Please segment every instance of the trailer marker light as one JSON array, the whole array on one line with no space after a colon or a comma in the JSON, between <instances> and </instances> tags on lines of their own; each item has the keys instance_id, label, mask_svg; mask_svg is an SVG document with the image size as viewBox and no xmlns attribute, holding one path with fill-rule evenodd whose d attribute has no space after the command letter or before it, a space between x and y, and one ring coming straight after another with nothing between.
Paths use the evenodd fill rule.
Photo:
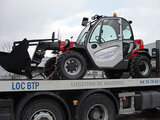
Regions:
<instances>
[{"instance_id":1,"label":"trailer marker light","mask_svg":"<svg viewBox=\"0 0 160 120\"><path fill-rule=\"evenodd\" d=\"M78 104L78 100L73 100L73 105L77 105Z\"/></svg>"},{"instance_id":2,"label":"trailer marker light","mask_svg":"<svg viewBox=\"0 0 160 120\"><path fill-rule=\"evenodd\" d=\"M125 101L127 100L126 97L123 97L122 100Z\"/></svg>"}]
</instances>

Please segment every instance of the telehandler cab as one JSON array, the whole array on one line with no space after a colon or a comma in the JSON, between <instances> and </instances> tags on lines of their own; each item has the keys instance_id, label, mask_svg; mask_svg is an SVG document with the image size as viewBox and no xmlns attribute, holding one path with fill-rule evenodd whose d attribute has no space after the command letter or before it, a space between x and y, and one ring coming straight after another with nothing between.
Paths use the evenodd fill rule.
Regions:
<instances>
[{"instance_id":1,"label":"telehandler cab","mask_svg":"<svg viewBox=\"0 0 160 120\"><path fill-rule=\"evenodd\" d=\"M92 21L88 22L88 18L83 18L82 25L85 27L80 34L76 42L71 42L68 40L62 41L55 39L53 32L52 39L29 40L25 39L22 41L18 41L14 43L13 49L11 53L0 52L0 64L6 71L18 74L25 75L30 78L32 78L32 70L40 64L42 59L44 56L46 50L53 50L53 54L57 54L57 57L50 58L46 63L44 67L44 73L46 77L48 76L52 79L82 79L86 73L87 70L104 70L107 77L113 79L120 78L124 72L130 72L130 75L134 78L145 78L150 76L151 70L151 61L150 63L151 58L148 53L147 49L144 49L143 42L142 40L134 40L134 38L131 26L132 21L128 21L123 18L117 17L115 13L114 15L115 16L111 17L96 15L92 17ZM32 60L30 57L27 50L29 45L36 45L37 47L34 54Z\"/></svg>"}]
</instances>

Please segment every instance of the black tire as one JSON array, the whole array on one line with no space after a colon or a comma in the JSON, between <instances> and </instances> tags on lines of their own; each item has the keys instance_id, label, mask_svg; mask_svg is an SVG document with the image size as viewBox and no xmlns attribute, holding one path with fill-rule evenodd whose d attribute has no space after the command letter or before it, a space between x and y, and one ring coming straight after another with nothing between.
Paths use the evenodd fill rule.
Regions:
<instances>
[{"instance_id":1,"label":"black tire","mask_svg":"<svg viewBox=\"0 0 160 120\"><path fill-rule=\"evenodd\" d=\"M40 99L35 101L34 101L28 104L24 109L21 116L21 120L39 120L40 118L42 119L44 119L51 120L48 118L52 118L54 120L65 120L65 117L64 112L61 107L60 105L53 101L48 99Z\"/></svg>"},{"instance_id":2,"label":"black tire","mask_svg":"<svg viewBox=\"0 0 160 120\"><path fill-rule=\"evenodd\" d=\"M106 96L102 94L94 94L92 95L91 95L84 100L80 105L79 112L77 113L78 115L78 120L115 120L116 112L114 103ZM97 116L95 115L96 113L97 115Z\"/></svg>"},{"instance_id":3,"label":"black tire","mask_svg":"<svg viewBox=\"0 0 160 120\"><path fill-rule=\"evenodd\" d=\"M109 70L107 71L106 69L105 74L108 79L118 79L123 75L123 71L117 70Z\"/></svg>"},{"instance_id":4,"label":"black tire","mask_svg":"<svg viewBox=\"0 0 160 120\"><path fill-rule=\"evenodd\" d=\"M45 64L44 67L44 73L46 77L52 74L52 73L55 69L56 57L51 57L53 58L48 59ZM59 78L57 74L57 72L56 72L48 79L58 80Z\"/></svg>"},{"instance_id":5,"label":"black tire","mask_svg":"<svg viewBox=\"0 0 160 120\"><path fill-rule=\"evenodd\" d=\"M67 51L63 53L58 59L56 65L57 70L58 74L61 79L82 79L86 73L86 69L87 69L86 65L86 61L84 57L79 53L75 51Z\"/></svg>"},{"instance_id":6,"label":"black tire","mask_svg":"<svg viewBox=\"0 0 160 120\"><path fill-rule=\"evenodd\" d=\"M144 55L138 55L132 59L130 63L130 73L133 79L134 78L148 78L150 75L152 69L150 59Z\"/></svg>"}]
</instances>

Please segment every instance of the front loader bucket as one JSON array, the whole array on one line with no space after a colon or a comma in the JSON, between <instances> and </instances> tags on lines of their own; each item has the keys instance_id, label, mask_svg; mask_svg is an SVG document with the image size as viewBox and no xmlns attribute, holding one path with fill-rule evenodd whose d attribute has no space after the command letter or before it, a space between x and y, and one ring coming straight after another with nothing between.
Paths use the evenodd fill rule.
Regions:
<instances>
[{"instance_id":1,"label":"front loader bucket","mask_svg":"<svg viewBox=\"0 0 160 120\"><path fill-rule=\"evenodd\" d=\"M28 43L27 39L25 39L17 46L15 46L11 52L11 53L0 52L0 66L4 68L6 71L14 73L23 75L25 74L24 72L27 67L30 67L31 61L28 51L27 51L29 43Z\"/></svg>"}]
</instances>

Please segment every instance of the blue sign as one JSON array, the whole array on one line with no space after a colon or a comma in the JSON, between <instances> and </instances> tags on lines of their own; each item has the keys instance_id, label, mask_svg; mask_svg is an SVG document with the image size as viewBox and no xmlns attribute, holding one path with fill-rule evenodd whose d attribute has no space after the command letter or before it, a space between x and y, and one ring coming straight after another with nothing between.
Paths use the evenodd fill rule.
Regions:
<instances>
[{"instance_id":1,"label":"blue sign","mask_svg":"<svg viewBox=\"0 0 160 120\"><path fill-rule=\"evenodd\" d=\"M142 80L141 79L140 84L159 84L160 82L160 80Z\"/></svg>"},{"instance_id":2,"label":"blue sign","mask_svg":"<svg viewBox=\"0 0 160 120\"><path fill-rule=\"evenodd\" d=\"M12 82L12 90L34 90L38 89L39 85L40 85L39 82Z\"/></svg>"}]
</instances>

